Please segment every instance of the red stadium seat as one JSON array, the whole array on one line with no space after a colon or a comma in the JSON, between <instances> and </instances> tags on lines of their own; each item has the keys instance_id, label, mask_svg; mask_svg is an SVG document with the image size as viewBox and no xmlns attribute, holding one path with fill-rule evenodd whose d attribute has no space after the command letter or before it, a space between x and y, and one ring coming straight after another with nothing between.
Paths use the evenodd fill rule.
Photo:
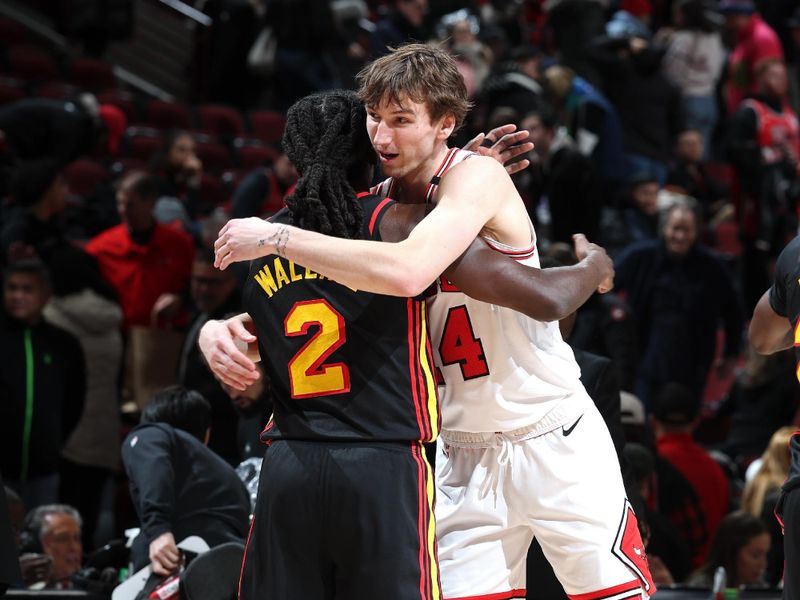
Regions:
<instances>
[{"instance_id":1,"label":"red stadium seat","mask_svg":"<svg viewBox=\"0 0 800 600\"><path fill-rule=\"evenodd\" d=\"M11 18L4 16L0 16L0 45L7 47L22 44L29 41L28 30L19 22Z\"/></svg>"},{"instance_id":2,"label":"red stadium seat","mask_svg":"<svg viewBox=\"0 0 800 600\"><path fill-rule=\"evenodd\" d=\"M225 200L224 186L220 178L204 172L202 176L200 188L200 202L202 206L211 209L222 204Z\"/></svg>"},{"instance_id":3,"label":"red stadium seat","mask_svg":"<svg viewBox=\"0 0 800 600\"><path fill-rule=\"evenodd\" d=\"M100 104L109 104L115 106L124 112L129 123L137 123L139 112L138 105L134 96L127 92L113 90L109 90L104 92L101 92L96 95L97 99Z\"/></svg>"},{"instance_id":4,"label":"red stadium seat","mask_svg":"<svg viewBox=\"0 0 800 600\"><path fill-rule=\"evenodd\" d=\"M50 54L38 47L27 45L11 47L8 52L8 61L9 73L14 77L27 81L48 81L61 79L61 74L58 65L55 60Z\"/></svg>"},{"instance_id":5,"label":"red stadium seat","mask_svg":"<svg viewBox=\"0 0 800 600\"><path fill-rule=\"evenodd\" d=\"M145 119L147 123L162 130L179 129L190 129L192 122L191 114L189 108L183 104L158 100L151 100L147 106Z\"/></svg>"},{"instance_id":6,"label":"red stadium seat","mask_svg":"<svg viewBox=\"0 0 800 600\"><path fill-rule=\"evenodd\" d=\"M144 161L148 161L162 147L164 142L162 134L159 130L150 128L134 127L130 127L126 132L121 147L121 156L128 158L135 158Z\"/></svg>"},{"instance_id":7,"label":"red stadium seat","mask_svg":"<svg viewBox=\"0 0 800 600\"><path fill-rule=\"evenodd\" d=\"M79 89L70 84L57 81L48 81L36 87L33 93L38 97L54 99L60 100L64 100L73 96L78 93Z\"/></svg>"},{"instance_id":8,"label":"red stadium seat","mask_svg":"<svg viewBox=\"0 0 800 600\"><path fill-rule=\"evenodd\" d=\"M86 196L94 192L98 185L109 181L111 175L102 165L88 158L79 158L65 167L63 174L66 180L71 193L81 196Z\"/></svg>"},{"instance_id":9,"label":"red stadium seat","mask_svg":"<svg viewBox=\"0 0 800 600\"><path fill-rule=\"evenodd\" d=\"M241 135L244 130L244 125L242 116L237 110L227 106L217 105L202 105L197 108L197 114L199 123L199 127L203 132L215 135L224 138L232 138Z\"/></svg>"},{"instance_id":10,"label":"red stadium seat","mask_svg":"<svg viewBox=\"0 0 800 600\"><path fill-rule=\"evenodd\" d=\"M213 141L209 136L201 135L195 135L196 148L196 152L203 164L204 170L225 170L233 167L234 165L232 154L228 147L220 143Z\"/></svg>"},{"instance_id":11,"label":"red stadium seat","mask_svg":"<svg viewBox=\"0 0 800 600\"><path fill-rule=\"evenodd\" d=\"M12 103L25 97L25 93L21 82L17 80L9 78L0 78L0 105Z\"/></svg>"},{"instance_id":12,"label":"red stadium seat","mask_svg":"<svg viewBox=\"0 0 800 600\"><path fill-rule=\"evenodd\" d=\"M283 114L279 112L270 110L257 110L249 112L249 118L253 134L264 142L271 143L279 143L282 137L285 124L285 118Z\"/></svg>"},{"instance_id":13,"label":"red stadium seat","mask_svg":"<svg viewBox=\"0 0 800 600\"><path fill-rule=\"evenodd\" d=\"M68 70L69 80L77 86L93 92L115 88L117 85L117 81L112 69L111 65L99 60L91 58L76 58L70 64Z\"/></svg>"},{"instance_id":14,"label":"red stadium seat","mask_svg":"<svg viewBox=\"0 0 800 600\"><path fill-rule=\"evenodd\" d=\"M264 144L257 140L239 138L234 141L234 146L236 150L240 167L247 169L251 169L262 166L269 165L281 154L271 146Z\"/></svg>"}]
</instances>

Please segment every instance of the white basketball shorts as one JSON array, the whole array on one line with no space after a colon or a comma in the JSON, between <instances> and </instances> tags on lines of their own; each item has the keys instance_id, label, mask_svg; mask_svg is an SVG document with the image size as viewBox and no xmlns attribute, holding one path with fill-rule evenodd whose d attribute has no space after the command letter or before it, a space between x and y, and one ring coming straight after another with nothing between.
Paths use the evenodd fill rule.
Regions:
<instances>
[{"instance_id":1,"label":"white basketball shorts","mask_svg":"<svg viewBox=\"0 0 800 600\"><path fill-rule=\"evenodd\" d=\"M543 434L534 427L502 434L443 432L438 441L436 465L437 501L435 510L442 587L444 600L500 600L525 597L526 554L533 537L537 538L556 575L571 600L621 600L631 598L647 599L655 591L637 524L624 490L618 459L606 425L591 399L581 393L567 400L575 410L570 421Z\"/></svg>"}]
</instances>

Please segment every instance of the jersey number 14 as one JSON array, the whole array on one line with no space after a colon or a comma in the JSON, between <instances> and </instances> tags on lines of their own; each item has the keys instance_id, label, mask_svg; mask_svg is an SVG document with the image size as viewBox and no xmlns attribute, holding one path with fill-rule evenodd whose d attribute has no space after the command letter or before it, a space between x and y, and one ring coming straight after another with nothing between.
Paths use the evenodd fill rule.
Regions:
<instances>
[{"instance_id":1,"label":"jersey number 14","mask_svg":"<svg viewBox=\"0 0 800 600\"><path fill-rule=\"evenodd\" d=\"M464 380L468 380L489 375L489 370L481 340L476 337L465 304L449 308L439 346L439 352L443 365L447 366L458 363Z\"/></svg>"}]
</instances>

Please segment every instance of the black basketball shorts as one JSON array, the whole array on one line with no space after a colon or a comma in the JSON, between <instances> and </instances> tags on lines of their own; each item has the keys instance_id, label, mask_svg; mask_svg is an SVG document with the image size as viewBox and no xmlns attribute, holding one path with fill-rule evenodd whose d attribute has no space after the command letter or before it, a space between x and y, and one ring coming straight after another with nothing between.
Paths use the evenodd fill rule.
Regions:
<instances>
[{"instance_id":1,"label":"black basketball shorts","mask_svg":"<svg viewBox=\"0 0 800 600\"><path fill-rule=\"evenodd\" d=\"M441 598L437 560L433 511L434 485L431 471L420 443L348 443L281 440L272 443L262 465L257 502L241 575L239 598L243 600L346 600L437 600Z\"/></svg>"}]
</instances>

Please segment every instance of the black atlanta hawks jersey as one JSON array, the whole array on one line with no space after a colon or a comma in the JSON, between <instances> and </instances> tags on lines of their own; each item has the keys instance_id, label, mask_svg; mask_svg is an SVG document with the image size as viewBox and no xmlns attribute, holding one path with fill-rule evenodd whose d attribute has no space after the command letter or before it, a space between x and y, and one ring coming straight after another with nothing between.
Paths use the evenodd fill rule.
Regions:
<instances>
[{"instance_id":1,"label":"black atlanta hawks jersey","mask_svg":"<svg viewBox=\"0 0 800 600\"><path fill-rule=\"evenodd\" d=\"M274 254L252 261L244 292L244 306L253 319L266 372L272 381L275 396L273 418L262 434L262 439L305 439L393 441L433 441L439 432L439 411L424 300L386 296L352 289ZM381 218L393 200L361 194L364 211L363 239L380 240L379 226ZM274 217L273 222L289 223L288 211L283 210Z\"/></svg>"}]
</instances>

